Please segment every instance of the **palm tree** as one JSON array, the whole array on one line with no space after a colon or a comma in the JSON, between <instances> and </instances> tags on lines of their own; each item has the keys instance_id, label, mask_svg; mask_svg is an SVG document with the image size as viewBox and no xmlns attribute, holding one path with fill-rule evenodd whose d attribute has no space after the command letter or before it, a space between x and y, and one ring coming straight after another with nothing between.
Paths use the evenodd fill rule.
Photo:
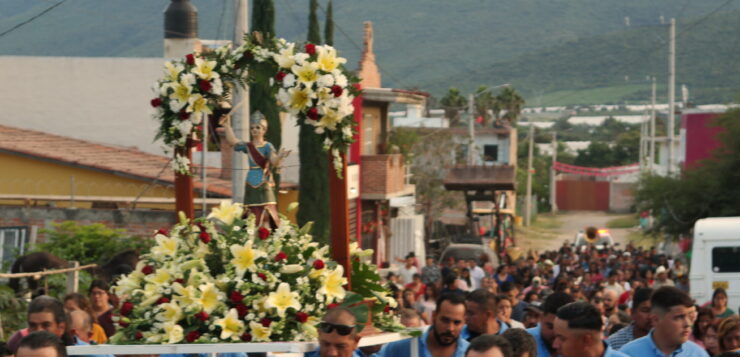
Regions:
<instances>
[{"instance_id":1,"label":"palm tree","mask_svg":"<svg viewBox=\"0 0 740 357\"><path fill-rule=\"evenodd\" d=\"M475 96L475 111L476 117L482 117L483 121L482 126L487 127L491 122L492 117L489 113L489 110L493 110L495 113L495 107L497 107L497 100L486 85L481 85L477 90Z\"/></svg>"},{"instance_id":2,"label":"palm tree","mask_svg":"<svg viewBox=\"0 0 740 357\"><path fill-rule=\"evenodd\" d=\"M450 123L450 128L458 125L460 121L460 111L464 109L466 102L465 98L461 95L459 89L451 87L445 95L440 101L440 103L445 111L445 117L449 119Z\"/></svg>"},{"instance_id":3,"label":"palm tree","mask_svg":"<svg viewBox=\"0 0 740 357\"><path fill-rule=\"evenodd\" d=\"M507 112L502 116L512 125L514 125L521 113L522 108L524 107L525 101L513 87L507 87L502 89L501 93L496 96L496 100L500 106L500 109Z\"/></svg>"}]
</instances>

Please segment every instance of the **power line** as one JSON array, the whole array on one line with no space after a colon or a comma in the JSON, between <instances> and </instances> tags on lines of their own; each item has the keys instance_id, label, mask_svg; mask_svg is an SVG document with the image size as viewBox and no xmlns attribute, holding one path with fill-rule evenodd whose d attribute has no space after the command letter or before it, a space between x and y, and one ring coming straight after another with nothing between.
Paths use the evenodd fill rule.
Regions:
<instances>
[{"instance_id":1,"label":"power line","mask_svg":"<svg viewBox=\"0 0 740 357\"><path fill-rule=\"evenodd\" d=\"M65 0L61 0L61 1L49 7L38 14L32 17L25 21L20 23L13 27L1 33L0 34L0 38L25 25L39 18L60 5L65 2L67 1Z\"/></svg>"}]
</instances>

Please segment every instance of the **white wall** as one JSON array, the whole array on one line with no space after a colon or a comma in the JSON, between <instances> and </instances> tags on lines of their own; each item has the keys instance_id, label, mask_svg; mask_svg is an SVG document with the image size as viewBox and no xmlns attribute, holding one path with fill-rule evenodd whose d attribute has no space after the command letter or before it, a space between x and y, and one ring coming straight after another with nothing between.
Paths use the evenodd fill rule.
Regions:
<instances>
[{"instance_id":1,"label":"white wall","mask_svg":"<svg viewBox=\"0 0 740 357\"><path fill-rule=\"evenodd\" d=\"M0 80L4 84L0 100L0 124L103 143L136 148L146 152L163 155L160 144L152 142L158 126L152 116L154 112L149 103L154 96L152 86L163 74L164 58L113 58L0 56Z\"/></svg>"}]
</instances>

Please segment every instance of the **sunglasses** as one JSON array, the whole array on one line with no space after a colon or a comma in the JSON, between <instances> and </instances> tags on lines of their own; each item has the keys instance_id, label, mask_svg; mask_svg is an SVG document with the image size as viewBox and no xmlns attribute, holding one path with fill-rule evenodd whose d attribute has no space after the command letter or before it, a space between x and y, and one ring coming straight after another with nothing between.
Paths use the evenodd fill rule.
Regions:
<instances>
[{"instance_id":1,"label":"sunglasses","mask_svg":"<svg viewBox=\"0 0 740 357\"><path fill-rule=\"evenodd\" d=\"M345 325L341 324L335 324L327 322L320 322L319 327L320 330L325 333L331 333L332 331L336 331L336 333L342 336L346 336L350 334L354 330L354 326Z\"/></svg>"}]
</instances>

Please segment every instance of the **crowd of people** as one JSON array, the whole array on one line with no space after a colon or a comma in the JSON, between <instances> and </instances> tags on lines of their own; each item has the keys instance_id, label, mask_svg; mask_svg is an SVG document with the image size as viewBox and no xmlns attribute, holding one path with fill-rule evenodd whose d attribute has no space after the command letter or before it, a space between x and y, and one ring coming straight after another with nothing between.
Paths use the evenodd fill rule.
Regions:
<instances>
[{"instance_id":1,"label":"crowd of people","mask_svg":"<svg viewBox=\"0 0 740 357\"><path fill-rule=\"evenodd\" d=\"M740 356L740 318L728 305L728 293L720 288L715 290L710 301L695 301L689 296L688 271L681 257L670 257L651 249L641 249L628 244L623 251L612 248L596 249L590 245L582 249L566 244L558 250L535 254L531 252L514 261L508 258L497 267L485 260L448 260L440 264L430 257L422 266L412 254L407 256L397 274L389 273L385 282L400 303L396 312L405 326L419 328L422 335L416 340L403 340L372 348L358 349L357 320L350 310L338 307L329 310L319 324L319 349L309 355L328 357L370 356L383 357L410 356L414 352L423 357L462 356L546 357L551 356L617 357L630 356ZM94 281L87 294L70 294L61 299L38 295L28 306L27 327L15 333L0 349L3 356L48 357L36 350L49 352L49 357L66 355L49 341L53 340L64 346L104 343L116 331L112 316L115 301L104 282Z\"/></svg>"}]
</instances>

